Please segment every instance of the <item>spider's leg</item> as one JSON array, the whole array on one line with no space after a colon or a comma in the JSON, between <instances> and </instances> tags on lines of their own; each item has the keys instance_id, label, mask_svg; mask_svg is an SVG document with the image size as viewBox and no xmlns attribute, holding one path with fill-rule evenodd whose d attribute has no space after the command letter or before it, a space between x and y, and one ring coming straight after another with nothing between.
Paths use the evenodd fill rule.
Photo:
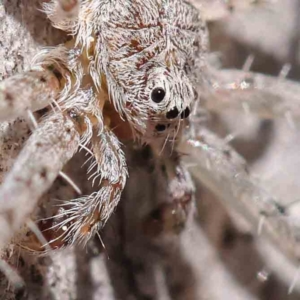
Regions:
<instances>
[{"instance_id":1,"label":"spider's leg","mask_svg":"<svg viewBox=\"0 0 300 300\"><path fill-rule=\"evenodd\" d=\"M153 204L153 210L145 218L143 226L146 234L153 237L163 234L174 233L180 232L186 223L190 215L191 207L193 204L195 189L191 177L184 164L182 164L180 155L177 151L172 151L170 142L168 142L162 154L156 156L159 149L155 149L158 145L151 145L152 147L156 162L155 161L156 167L161 168L164 178L167 184L167 197L165 197L163 202Z\"/></svg>"},{"instance_id":2,"label":"spider's leg","mask_svg":"<svg viewBox=\"0 0 300 300\"><path fill-rule=\"evenodd\" d=\"M80 4L80 0L58 0L58 2L61 8L64 12L73 12L78 9Z\"/></svg>"},{"instance_id":3,"label":"spider's leg","mask_svg":"<svg viewBox=\"0 0 300 300\"><path fill-rule=\"evenodd\" d=\"M190 232L193 218L186 218L193 215L191 209L193 205L192 198L194 189L189 177L180 161L181 157L174 152L170 155L172 146L167 143L161 155L159 155L163 146L156 147L152 143L140 149L135 146L126 145L126 157L130 168L130 177L124 193L124 197L116 213L112 215L110 222L104 231L104 238L107 244L107 252L115 259L108 261L108 266L111 277L120 276L130 280L123 280L121 289L118 282L112 283L120 300L127 294L133 295L137 299L158 299L162 288L169 299L199 299L196 295L196 289L192 286L195 279L193 269L185 255L182 242L186 232ZM181 229L186 222L185 229ZM184 278L178 274L185 274Z\"/></svg>"},{"instance_id":4,"label":"spider's leg","mask_svg":"<svg viewBox=\"0 0 300 300\"><path fill-rule=\"evenodd\" d=\"M25 283L23 279L15 269L7 262L1 258L0 259L0 270L6 277L11 285L13 286L16 291L24 289L25 285Z\"/></svg>"},{"instance_id":5,"label":"spider's leg","mask_svg":"<svg viewBox=\"0 0 300 300\"><path fill-rule=\"evenodd\" d=\"M212 85L213 89L206 92L204 106L211 111L222 112L228 110L250 113L266 119L283 118L288 118L297 121L300 119L300 108L299 99L300 87L298 83L285 79L249 72L234 70L219 70L214 72Z\"/></svg>"},{"instance_id":6,"label":"spider's leg","mask_svg":"<svg viewBox=\"0 0 300 300\"><path fill-rule=\"evenodd\" d=\"M60 91L60 82L56 75L50 70L43 69L41 70L34 70L26 72L22 74L16 75L9 78L0 83L0 121L11 120L15 119L20 116L24 116L27 112L27 110L34 111L41 109L49 105Z\"/></svg>"},{"instance_id":7,"label":"spider's leg","mask_svg":"<svg viewBox=\"0 0 300 300\"><path fill-rule=\"evenodd\" d=\"M159 240L162 248L161 252L165 254L161 259L161 265L168 291L171 299L198 299L197 294L197 290L193 283L195 280L195 276L193 268L188 259L182 246L181 241L184 235L184 228L188 232L192 227L195 198L195 188L190 175L186 167L181 160L181 154L176 151L171 151L172 145L167 145L161 156L155 159L161 169L167 189L166 196L162 198L163 202L153 205L153 209L148 216L144 219L143 230L147 237L154 241ZM172 245L170 241L172 238L174 239ZM180 274L185 274L184 279Z\"/></svg>"},{"instance_id":8,"label":"spider's leg","mask_svg":"<svg viewBox=\"0 0 300 300\"><path fill-rule=\"evenodd\" d=\"M0 173L0 183L2 183L8 171L11 169L12 165L20 152L24 143L29 137L31 133L28 123L23 119L17 119L12 122L4 122L0 124L0 166L1 164Z\"/></svg>"},{"instance_id":9,"label":"spider's leg","mask_svg":"<svg viewBox=\"0 0 300 300\"><path fill-rule=\"evenodd\" d=\"M291 256L298 259L300 254L299 247L299 243L297 243L297 222L293 225L289 217L285 212L285 207L280 206L280 199L275 198L267 193L261 185L250 175L245 162L236 151L226 144L226 143L211 132L203 128L196 133L195 137L189 139L180 149L184 152L188 154L184 159L193 166L190 169L195 178L205 185L217 196L221 199L224 204L245 217L253 227L254 234L257 232L261 218L265 216L263 231L278 245Z\"/></svg>"},{"instance_id":10,"label":"spider's leg","mask_svg":"<svg viewBox=\"0 0 300 300\"><path fill-rule=\"evenodd\" d=\"M50 187L60 171L65 164L74 154L78 147L80 138L74 120L70 117L66 110L65 114L52 114L44 119L28 140L15 162L12 169L4 180L0 190L0 226L1 230L0 239L0 249L3 248L26 221L35 208L41 195Z\"/></svg>"},{"instance_id":11,"label":"spider's leg","mask_svg":"<svg viewBox=\"0 0 300 300\"><path fill-rule=\"evenodd\" d=\"M54 26L63 30L67 31L71 31L77 20L80 7L80 4L81 0L51 0L51 1L47 3L43 3L43 10L47 15L48 17L52 22Z\"/></svg>"},{"instance_id":12,"label":"spider's leg","mask_svg":"<svg viewBox=\"0 0 300 300\"><path fill-rule=\"evenodd\" d=\"M103 128L100 134L94 134L91 141L93 156L89 159L90 165L88 172L89 177L92 181L93 185L98 185L97 191L90 195L68 201L64 201L54 216L43 222L43 233L52 248L60 248L70 244L81 243L86 244L91 237L104 225L114 210L119 201L126 181L127 173L127 169L124 155L119 142L115 135L107 128ZM40 251L44 248L39 245L35 250Z\"/></svg>"}]
</instances>

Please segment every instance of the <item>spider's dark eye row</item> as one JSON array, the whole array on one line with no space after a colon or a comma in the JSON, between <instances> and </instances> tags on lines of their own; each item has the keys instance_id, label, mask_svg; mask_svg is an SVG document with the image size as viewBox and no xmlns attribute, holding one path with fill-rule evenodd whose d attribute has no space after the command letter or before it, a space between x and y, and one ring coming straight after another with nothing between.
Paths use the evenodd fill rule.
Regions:
<instances>
[{"instance_id":1,"label":"spider's dark eye row","mask_svg":"<svg viewBox=\"0 0 300 300\"><path fill-rule=\"evenodd\" d=\"M183 119L188 118L190 114L190 110L188 106L181 114L181 119Z\"/></svg>"},{"instance_id":2,"label":"spider's dark eye row","mask_svg":"<svg viewBox=\"0 0 300 300\"><path fill-rule=\"evenodd\" d=\"M177 107L174 107L166 113L167 120L168 119L174 119L178 117L179 113L179 111ZM188 118L190 114L190 110L188 106L180 115L181 119L183 119Z\"/></svg>"},{"instance_id":3,"label":"spider's dark eye row","mask_svg":"<svg viewBox=\"0 0 300 300\"><path fill-rule=\"evenodd\" d=\"M167 112L166 117L168 119L173 119L177 118L179 114L179 109L178 111L177 107L173 107L172 109Z\"/></svg>"},{"instance_id":4,"label":"spider's dark eye row","mask_svg":"<svg viewBox=\"0 0 300 300\"><path fill-rule=\"evenodd\" d=\"M164 98L166 93L164 89L159 87L154 89L153 90L151 94L151 98L153 102L158 103L162 102Z\"/></svg>"}]
</instances>

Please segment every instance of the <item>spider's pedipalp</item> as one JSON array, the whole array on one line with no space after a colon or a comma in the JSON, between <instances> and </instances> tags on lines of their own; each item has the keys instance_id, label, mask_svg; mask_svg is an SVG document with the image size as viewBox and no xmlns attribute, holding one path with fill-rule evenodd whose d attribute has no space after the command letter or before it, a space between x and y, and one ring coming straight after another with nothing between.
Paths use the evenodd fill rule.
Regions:
<instances>
[{"instance_id":1,"label":"spider's pedipalp","mask_svg":"<svg viewBox=\"0 0 300 300\"><path fill-rule=\"evenodd\" d=\"M12 120L17 118L26 114L28 110L35 111L43 108L49 105L57 94L60 92L60 84L59 80L52 71L43 69L44 70L32 70L19 75L16 75L7 79L0 83L0 121Z\"/></svg>"},{"instance_id":2,"label":"spider's pedipalp","mask_svg":"<svg viewBox=\"0 0 300 300\"><path fill-rule=\"evenodd\" d=\"M93 182L98 183L99 187L98 191L88 196L73 200L69 203L66 203L66 216L69 212L69 218L74 220L67 224L69 227L65 233L65 241L68 243L86 243L94 233L104 225L112 213L118 203L126 181L127 173L127 168L124 154L116 137L110 130L104 129L100 135L94 134L92 141L92 150L95 156L95 164L92 163L88 172L96 171L92 177Z\"/></svg>"},{"instance_id":3,"label":"spider's pedipalp","mask_svg":"<svg viewBox=\"0 0 300 300\"><path fill-rule=\"evenodd\" d=\"M19 230L26 220L34 210L41 195L50 187L60 171L67 161L73 156L77 149L80 141L80 137L71 118L66 115L60 114L56 114L46 117L28 140L20 154L16 160L12 169L5 179L0 190L0 226L1 230L0 239L0 249L2 249L10 240L15 233Z\"/></svg>"},{"instance_id":4,"label":"spider's pedipalp","mask_svg":"<svg viewBox=\"0 0 300 300\"><path fill-rule=\"evenodd\" d=\"M94 174L90 179L94 181L95 185L99 185L98 190L90 195L70 200L64 200L52 217L44 219L39 223L41 230L46 238L49 246L53 249L57 249L74 244L86 244L91 237L104 225L114 210L120 199L121 193L125 185L127 174L127 168L124 154L116 137L109 129L105 128L99 135L98 130L94 133L91 141L94 160L87 171ZM33 236L34 242L30 241L29 242L33 250L38 252L46 250ZM20 243L26 247L26 241Z\"/></svg>"}]
</instances>

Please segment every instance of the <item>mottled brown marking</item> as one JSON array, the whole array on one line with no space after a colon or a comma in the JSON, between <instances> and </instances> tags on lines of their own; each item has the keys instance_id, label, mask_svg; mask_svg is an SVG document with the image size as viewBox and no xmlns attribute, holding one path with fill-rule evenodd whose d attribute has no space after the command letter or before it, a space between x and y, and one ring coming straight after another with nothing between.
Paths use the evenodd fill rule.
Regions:
<instances>
[{"instance_id":1,"label":"mottled brown marking","mask_svg":"<svg viewBox=\"0 0 300 300\"><path fill-rule=\"evenodd\" d=\"M6 92L5 97L6 102L12 107L14 103L14 99L13 95L8 92Z\"/></svg>"},{"instance_id":2,"label":"mottled brown marking","mask_svg":"<svg viewBox=\"0 0 300 300\"><path fill-rule=\"evenodd\" d=\"M45 167L41 169L40 174L40 175L42 179L46 179L47 177L48 172L47 167L46 169Z\"/></svg>"},{"instance_id":3,"label":"mottled brown marking","mask_svg":"<svg viewBox=\"0 0 300 300\"><path fill-rule=\"evenodd\" d=\"M47 80L46 79L43 75L42 77L41 75L40 80L42 83L46 83Z\"/></svg>"}]
</instances>

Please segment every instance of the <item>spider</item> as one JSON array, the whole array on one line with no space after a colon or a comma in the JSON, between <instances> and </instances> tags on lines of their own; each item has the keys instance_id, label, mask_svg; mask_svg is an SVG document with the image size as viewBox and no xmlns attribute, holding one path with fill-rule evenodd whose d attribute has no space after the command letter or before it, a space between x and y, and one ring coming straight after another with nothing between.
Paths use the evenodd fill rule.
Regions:
<instances>
[{"instance_id":1,"label":"spider","mask_svg":"<svg viewBox=\"0 0 300 300\"><path fill-rule=\"evenodd\" d=\"M98 184L98 192L62 203L53 213L38 224L51 250L78 243L85 243L105 224L118 203L128 175L125 158L120 141L132 139L139 143L149 144L156 154L170 142L175 144L198 96L195 88L203 66L203 59L206 49L206 27L197 10L190 4L184 1L137 1L133 3L121 1L54 1L44 4L43 9L55 26L72 34L73 38L57 48L43 50L36 58L30 71L8 79L1 84L0 113L2 121L11 120L28 113L36 127L2 185L0 198L5 202L13 201L24 207L21 217L13 215L13 227L9 219L3 218L2 228L12 227L16 230L32 212L41 195L49 188L58 174L66 178L61 169L80 147L90 153L88 173L93 185ZM192 197L192 188L177 193L175 183L171 191L175 202L185 210ZM167 164L167 173L171 181L185 182L188 176L177 161L177 168ZM31 242L20 241L20 245L34 251L43 251L43 246L29 232L26 239ZM1 236L1 245L7 243L11 237L9 232ZM1 213L8 216L11 212L9 208ZM41 119L38 125L35 118ZM29 199L30 205L25 204Z\"/></svg>"},{"instance_id":2,"label":"spider","mask_svg":"<svg viewBox=\"0 0 300 300\"><path fill-rule=\"evenodd\" d=\"M20 246L36 252L57 249L78 243L85 243L103 227L118 203L128 174L121 143L131 139L149 145L157 161L164 160L165 172L169 182L169 199L150 214L145 220L144 228L146 233L155 235L164 230L180 228L186 220L192 202L194 190L188 173L180 162L182 158L179 154L188 151L193 159L198 162L196 176L207 185L213 188L218 185L222 198L242 199L241 203L247 207L246 211L252 211L252 199L256 199L255 213L249 215L252 222L257 216L266 217L272 226L270 232L272 237L278 238L273 230L278 224L271 217L284 215L285 211L274 198L269 196L252 180L242 159L223 141L203 129L199 130L199 123L196 117L201 114L202 105L212 110L224 109L224 104L242 111L246 104L250 110L264 116L285 115L292 107L275 109L278 102L268 108L258 98L253 101L244 97L256 95L252 90L260 92L259 83L263 83L264 92L277 93L271 79L250 74L216 72L212 95L222 95L228 102L219 102L220 97L212 97L201 90L207 75L205 63L207 36L205 24L191 5L183 1L145 1L126 6L126 2L92 1L52 1L43 8L55 26L72 34L73 38L57 48L42 51L36 58L31 71L11 78L2 83L0 117L2 121L9 120L28 114L35 128L3 184L0 193L2 203L9 202L11 206L3 205L1 209L1 226L3 233L0 239L0 247L5 246L20 229L37 206L39 198L52 184L58 175L66 178L61 169L80 147L91 155L88 162L90 177L99 191L70 201L63 201L36 225L44 237L37 238L38 233L26 232L26 237L16 241ZM190 130L186 134L182 131L192 110L195 114L190 119ZM180 136L187 142L182 151L177 150ZM210 101L196 103L197 91L201 99L205 97ZM171 157L159 153L174 148ZM296 88L290 83L285 83L285 87ZM241 97L245 98L242 104L238 101ZM16 209L22 205L22 211ZM284 232L280 226L279 233Z\"/></svg>"}]
</instances>

